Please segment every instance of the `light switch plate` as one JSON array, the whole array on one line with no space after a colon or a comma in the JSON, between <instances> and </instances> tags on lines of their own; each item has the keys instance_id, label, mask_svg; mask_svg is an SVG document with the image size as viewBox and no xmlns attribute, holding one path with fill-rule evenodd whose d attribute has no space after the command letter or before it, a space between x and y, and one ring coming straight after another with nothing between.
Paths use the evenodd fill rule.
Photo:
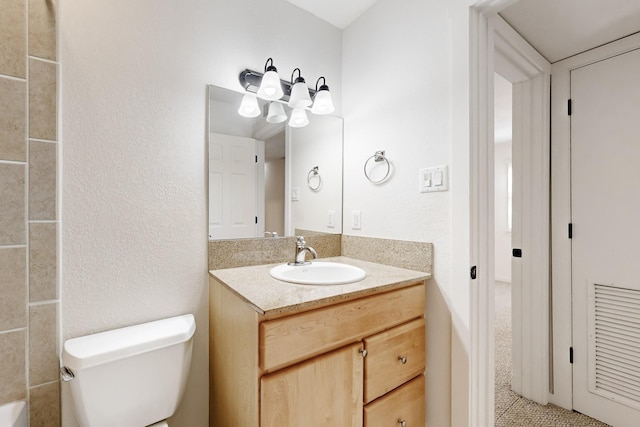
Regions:
<instances>
[{"instance_id":1,"label":"light switch plate","mask_svg":"<svg viewBox=\"0 0 640 427\"><path fill-rule=\"evenodd\" d=\"M448 166L446 165L428 168L419 169L419 192L423 193L448 191L449 187L448 172Z\"/></svg>"}]
</instances>

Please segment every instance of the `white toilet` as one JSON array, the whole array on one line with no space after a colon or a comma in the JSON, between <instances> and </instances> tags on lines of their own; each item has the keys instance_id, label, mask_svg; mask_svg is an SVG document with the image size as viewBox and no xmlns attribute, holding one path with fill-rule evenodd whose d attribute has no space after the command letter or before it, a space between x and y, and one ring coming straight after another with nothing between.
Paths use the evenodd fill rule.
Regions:
<instances>
[{"instance_id":1,"label":"white toilet","mask_svg":"<svg viewBox=\"0 0 640 427\"><path fill-rule=\"evenodd\" d=\"M173 415L182 398L190 368L195 321L192 314L180 316L67 340L64 344L62 359L64 366L61 371L63 380L69 382L76 417L82 427L120 427L169 426L164 420Z\"/></svg>"}]
</instances>

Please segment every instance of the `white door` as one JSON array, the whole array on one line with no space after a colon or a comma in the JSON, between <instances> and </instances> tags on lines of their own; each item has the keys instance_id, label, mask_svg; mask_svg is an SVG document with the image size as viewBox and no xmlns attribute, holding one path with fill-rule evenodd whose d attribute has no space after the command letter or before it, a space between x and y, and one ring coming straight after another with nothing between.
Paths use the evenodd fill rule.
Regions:
<instances>
[{"instance_id":1,"label":"white door","mask_svg":"<svg viewBox=\"0 0 640 427\"><path fill-rule=\"evenodd\" d=\"M574 409L617 427L640 425L640 227L638 223L640 216L640 49L571 71L571 168L573 237L572 244L573 371Z\"/></svg>"},{"instance_id":2,"label":"white door","mask_svg":"<svg viewBox=\"0 0 640 427\"><path fill-rule=\"evenodd\" d=\"M209 140L209 238L214 239L223 239L257 237L258 228L257 221L257 144L255 139L242 137L211 133Z\"/></svg>"}]
</instances>

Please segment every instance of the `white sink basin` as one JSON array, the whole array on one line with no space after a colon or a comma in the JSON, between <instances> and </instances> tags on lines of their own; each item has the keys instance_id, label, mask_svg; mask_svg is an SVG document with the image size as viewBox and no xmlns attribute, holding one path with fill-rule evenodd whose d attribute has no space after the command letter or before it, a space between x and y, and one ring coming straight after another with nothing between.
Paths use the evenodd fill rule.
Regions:
<instances>
[{"instance_id":1,"label":"white sink basin","mask_svg":"<svg viewBox=\"0 0 640 427\"><path fill-rule=\"evenodd\" d=\"M292 266L287 264L283 264L275 267L270 270L270 275L276 279L288 282L300 284L321 285L333 285L353 283L361 280L366 277L366 272L360 268L351 265L333 262L326 262L321 261L299 266Z\"/></svg>"}]
</instances>

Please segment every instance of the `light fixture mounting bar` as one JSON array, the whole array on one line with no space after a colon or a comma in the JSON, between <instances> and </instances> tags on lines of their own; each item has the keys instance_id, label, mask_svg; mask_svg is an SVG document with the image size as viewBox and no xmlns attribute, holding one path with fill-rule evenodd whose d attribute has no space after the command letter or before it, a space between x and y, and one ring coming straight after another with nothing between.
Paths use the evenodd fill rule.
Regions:
<instances>
[{"instance_id":1,"label":"light fixture mounting bar","mask_svg":"<svg viewBox=\"0 0 640 427\"><path fill-rule=\"evenodd\" d=\"M239 81L243 88L248 92L257 93L264 73L259 72L247 69L246 69L239 74ZM280 100L288 103L291 93L292 87L293 87L292 83L281 79L280 81L282 85L284 96ZM311 99L315 96L316 90L308 87Z\"/></svg>"}]
</instances>

